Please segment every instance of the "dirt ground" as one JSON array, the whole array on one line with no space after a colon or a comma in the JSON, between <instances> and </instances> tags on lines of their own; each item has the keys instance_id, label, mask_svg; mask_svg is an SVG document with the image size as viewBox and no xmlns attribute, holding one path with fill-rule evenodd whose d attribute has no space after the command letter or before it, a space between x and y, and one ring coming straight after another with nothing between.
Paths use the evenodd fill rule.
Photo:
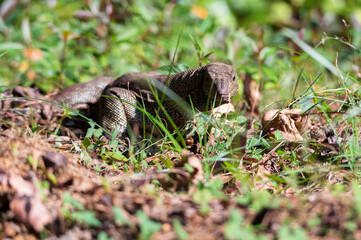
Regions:
<instances>
[{"instance_id":1,"label":"dirt ground","mask_svg":"<svg viewBox=\"0 0 361 240\"><path fill-rule=\"evenodd\" d=\"M210 180L206 180L202 169L201 156L196 150L192 152L196 139L192 139L188 150L180 154L169 151L167 156L175 167L160 172L157 168L155 162L161 163L164 156L150 156L141 174L133 169L124 170L128 162L119 161L117 165L107 163L99 158L97 150L77 151L81 147L82 139L67 131L66 127L59 126L59 116L63 113L58 113L42 102L14 99L0 102L0 210L0 239L36 239L40 238L59 239L149 239L243 239L256 239L256 235L272 239L285 239L291 236L306 236L310 239L361 239L361 222L359 206L361 193L352 192L349 180L353 174L348 169L335 167L337 171L322 172L323 163L318 162L319 170L309 171L326 181L326 185L311 186L306 184L300 191L289 184L278 183L277 187L265 180L270 174L280 171L280 158L270 151L262 162L245 164L241 172L250 176L251 186L225 170L218 174L214 174ZM42 97L33 89L20 87L11 92L5 92L5 96L32 97ZM336 147L324 146L328 149L319 149L320 154L327 154ZM60 127L61 139L50 133ZM334 187L324 187L342 185L339 191ZM194 169L190 172L186 169L189 165Z\"/></svg>"}]
</instances>

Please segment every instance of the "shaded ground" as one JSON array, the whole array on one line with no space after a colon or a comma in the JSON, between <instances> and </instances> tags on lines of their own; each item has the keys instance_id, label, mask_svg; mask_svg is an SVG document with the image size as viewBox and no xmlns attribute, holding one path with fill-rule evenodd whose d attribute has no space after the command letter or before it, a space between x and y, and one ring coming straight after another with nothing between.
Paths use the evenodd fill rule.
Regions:
<instances>
[{"instance_id":1,"label":"shaded ground","mask_svg":"<svg viewBox=\"0 0 361 240\"><path fill-rule=\"evenodd\" d=\"M280 146L278 142L263 151L261 161L246 154L236 172L221 169L219 174L210 174L211 179L206 179L202 166L202 151L197 148L197 138L192 137L187 141L189 150L179 154L169 151L165 154L152 156L139 166L143 169L139 171L129 162L115 161L107 164L99 157L99 150L75 150L84 143L71 133L59 139L48 133L59 127L57 113L43 103L36 103L25 100L8 100L1 102L0 113L2 120L0 124L0 237L4 239L16 238L21 239L51 238L74 239L107 239L111 237L115 239L208 239L255 239L262 236L268 239L287 239L307 236L311 239L359 239L361 235L361 220L360 216L361 191L349 184L354 175L348 168L321 162L323 156L337 153L339 148L332 140L334 136L313 122L310 133L320 145L306 149L296 144L282 144L283 155L276 149ZM292 151L297 155L303 151L311 151L311 157L319 156L317 161L301 166L296 164L289 156ZM41 97L34 89L19 88L4 94L31 97ZM175 167L159 169L156 163L164 166L167 162L161 160L168 159ZM292 175L292 171L285 172L286 167L294 171L295 183L286 178ZM344 126L337 129L339 136L345 135ZM249 138L257 132L253 127L248 133ZM64 126L60 135L69 133ZM72 148L78 153L69 153Z\"/></svg>"}]
</instances>

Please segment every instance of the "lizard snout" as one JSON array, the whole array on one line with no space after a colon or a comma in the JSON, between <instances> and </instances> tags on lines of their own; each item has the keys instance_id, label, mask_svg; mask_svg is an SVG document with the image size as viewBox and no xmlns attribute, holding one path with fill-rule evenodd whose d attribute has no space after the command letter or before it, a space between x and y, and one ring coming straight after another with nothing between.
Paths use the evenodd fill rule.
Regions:
<instances>
[{"instance_id":1,"label":"lizard snout","mask_svg":"<svg viewBox=\"0 0 361 240\"><path fill-rule=\"evenodd\" d=\"M234 86L230 83L223 83L218 89L218 93L221 97L223 101L224 100L228 102L234 95L234 92L238 90L234 88L236 87Z\"/></svg>"},{"instance_id":2,"label":"lizard snout","mask_svg":"<svg viewBox=\"0 0 361 240\"><path fill-rule=\"evenodd\" d=\"M222 101L229 102L231 98L231 94L220 94Z\"/></svg>"},{"instance_id":3,"label":"lizard snout","mask_svg":"<svg viewBox=\"0 0 361 240\"><path fill-rule=\"evenodd\" d=\"M224 89L220 89L218 92L222 97L225 96L230 96L232 92L233 91L229 88L222 88Z\"/></svg>"}]
</instances>

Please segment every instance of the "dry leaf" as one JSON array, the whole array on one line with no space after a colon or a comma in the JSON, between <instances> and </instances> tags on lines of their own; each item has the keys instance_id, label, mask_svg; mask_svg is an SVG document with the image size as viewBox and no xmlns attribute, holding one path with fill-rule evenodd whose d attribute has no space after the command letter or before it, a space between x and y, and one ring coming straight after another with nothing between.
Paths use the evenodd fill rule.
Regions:
<instances>
[{"instance_id":1,"label":"dry leaf","mask_svg":"<svg viewBox=\"0 0 361 240\"><path fill-rule=\"evenodd\" d=\"M272 172L266 169L263 165L259 165L257 168L256 175L259 179L259 181L256 177L254 180L255 187L256 185L259 190L262 189L272 189L274 188L268 176L266 175L271 175L272 173Z\"/></svg>"},{"instance_id":2,"label":"dry leaf","mask_svg":"<svg viewBox=\"0 0 361 240\"><path fill-rule=\"evenodd\" d=\"M265 113L262 119L262 123L265 133L270 135L274 137L273 131L279 130L285 140L294 141L302 141L304 138L300 135L303 131L308 129L311 125L310 119L306 116L301 116L301 109L286 109L282 110L274 109Z\"/></svg>"},{"instance_id":3,"label":"dry leaf","mask_svg":"<svg viewBox=\"0 0 361 240\"><path fill-rule=\"evenodd\" d=\"M249 74L247 74L243 77L243 81L244 89L243 87L244 98L247 105L247 109L251 114L251 115L259 113L258 106L261 96L260 90L257 83L255 81Z\"/></svg>"},{"instance_id":4,"label":"dry leaf","mask_svg":"<svg viewBox=\"0 0 361 240\"><path fill-rule=\"evenodd\" d=\"M235 112L235 108L232 103L229 103L221 105L220 106L213 109L212 112L214 114L215 118L219 118L218 119L223 115L221 114L226 114L226 115L230 113L231 112Z\"/></svg>"},{"instance_id":5,"label":"dry leaf","mask_svg":"<svg viewBox=\"0 0 361 240\"><path fill-rule=\"evenodd\" d=\"M0 192L7 192L9 188L8 187L8 174L4 171L6 170L1 168L3 167L0 167Z\"/></svg>"},{"instance_id":6,"label":"dry leaf","mask_svg":"<svg viewBox=\"0 0 361 240\"><path fill-rule=\"evenodd\" d=\"M36 185L36 181L35 176L32 176L32 181L27 181L23 179L20 175L14 174L10 174L9 181L9 185L15 190L15 194L14 198L10 201L10 209L14 214L17 219L27 225L31 226L35 231L39 232L43 231L45 225L47 225L51 220L50 216L41 199L41 194L39 190Z\"/></svg>"},{"instance_id":7,"label":"dry leaf","mask_svg":"<svg viewBox=\"0 0 361 240\"><path fill-rule=\"evenodd\" d=\"M205 180L204 179L204 174L201 161L199 158L192 154L188 156L188 164L194 169L193 176L193 181L195 184L199 181Z\"/></svg>"}]
</instances>

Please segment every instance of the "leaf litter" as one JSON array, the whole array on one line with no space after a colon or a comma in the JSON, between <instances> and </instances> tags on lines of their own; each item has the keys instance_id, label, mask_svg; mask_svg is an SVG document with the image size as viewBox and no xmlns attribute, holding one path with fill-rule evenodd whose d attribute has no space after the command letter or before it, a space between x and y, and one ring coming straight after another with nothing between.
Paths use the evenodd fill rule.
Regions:
<instances>
[{"instance_id":1,"label":"leaf litter","mask_svg":"<svg viewBox=\"0 0 361 240\"><path fill-rule=\"evenodd\" d=\"M342 144L353 139L345 124L330 126L320 114L312 120L299 109L274 109L265 113L262 120L232 118L233 106L225 106L214 113L218 120L227 116L227 125L238 131L233 137L231 145L243 147L240 151L235 150L233 156L221 154L217 146L227 143L231 131L220 132L209 122L194 122L190 132L185 139L187 148L180 154L171 150L148 156L136 166L126 161L105 161L99 157L99 149L91 148L92 144L104 141L95 137L88 140L90 145L84 143L86 129L75 131L78 119L73 117L68 125L59 125L62 111L45 102L22 99L9 99L1 101L0 112L2 119L0 126L0 238L8 238L93 239L103 236L118 239L178 239L185 236L189 239L238 239L246 234L254 234L272 239L291 234L306 235L311 239L334 239L357 238L361 236L361 226L359 204L361 194L352 184L354 173L347 164L351 160L342 155ZM3 93L2 97L44 98L36 89L18 87ZM335 156L338 164L324 163L324 157ZM249 104L258 101L257 97L252 97ZM51 135L58 128L59 136ZM253 106L251 115L259 110ZM207 157L204 152L213 148ZM111 143L102 145L111 148ZM240 128L241 121L246 127ZM208 164L209 168L204 168L204 164ZM233 157L231 162L226 157Z\"/></svg>"}]
</instances>

